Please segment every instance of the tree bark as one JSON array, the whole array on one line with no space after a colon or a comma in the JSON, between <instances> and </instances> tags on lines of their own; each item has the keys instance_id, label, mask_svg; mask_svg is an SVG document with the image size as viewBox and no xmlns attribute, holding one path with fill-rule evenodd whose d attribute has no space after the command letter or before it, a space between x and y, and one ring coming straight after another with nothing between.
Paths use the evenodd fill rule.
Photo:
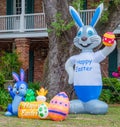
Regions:
<instances>
[{"instance_id":1,"label":"tree bark","mask_svg":"<svg viewBox=\"0 0 120 127\"><path fill-rule=\"evenodd\" d=\"M45 80L44 84L48 86L48 97L51 98L58 93L58 92L63 91L67 92L69 94L70 91L67 90L70 88L72 88L68 85L67 80L67 73L65 72L65 68L64 66L67 59L73 52L73 47L74 47L72 42L76 32L76 27L73 27L71 30L62 32L59 37L56 35L56 31L54 30L50 33L49 34L49 50L47 62L48 70L47 74L44 80ZM46 16L46 20L48 29L51 29L51 23L57 21L56 16L57 13L61 13L62 15L62 19L66 22L68 22L70 19L71 18L68 11L68 2L66 1L63 2L62 0L44 0L45 12Z\"/></svg>"}]
</instances>

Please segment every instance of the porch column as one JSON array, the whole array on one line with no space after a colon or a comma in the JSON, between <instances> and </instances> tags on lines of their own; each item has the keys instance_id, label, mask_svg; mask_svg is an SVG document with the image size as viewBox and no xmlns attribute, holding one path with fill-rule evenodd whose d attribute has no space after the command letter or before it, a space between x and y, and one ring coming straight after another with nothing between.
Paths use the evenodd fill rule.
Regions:
<instances>
[{"instance_id":1,"label":"porch column","mask_svg":"<svg viewBox=\"0 0 120 127\"><path fill-rule=\"evenodd\" d=\"M29 64L29 54L30 40L26 38L17 38L16 40L15 38L16 50L19 56L19 59L22 63L22 67L28 74Z\"/></svg>"},{"instance_id":2,"label":"porch column","mask_svg":"<svg viewBox=\"0 0 120 127\"><path fill-rule=\"evenodd\" d=\"M20 23L20 32L24 32L24 23L25 17L24 19L25 11L25 0L22 0L21 2L22 8L21 6L21 10Z\"/></svg>"}]
</instances>

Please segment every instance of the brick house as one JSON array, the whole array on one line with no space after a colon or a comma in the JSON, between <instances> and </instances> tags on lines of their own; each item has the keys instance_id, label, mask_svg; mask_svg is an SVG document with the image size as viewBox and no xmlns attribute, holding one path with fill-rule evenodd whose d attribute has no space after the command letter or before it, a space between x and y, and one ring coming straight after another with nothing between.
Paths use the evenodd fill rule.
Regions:
<instances>
[{"instance_id":1,"label":"brick house","mask_svg":"<svg viewBox=\"0 0 120 127\"><path fill-rule=\"evenodd\" d=\"M43 5L42 0L1 0L0 5L0 10L1 8L0 15L0 50L5 50L10 52L14 49L16 49L20 54L19 58L22 62L23 63L22 67L26 72L28 81L41 81L43 76L43 70L45 59L47 55L48 51L48 37L47 28L45 22L45 18L44 9ZM104 74L108 75L108 74L111 70L110 71L111 67L113 71L117 66L119 64L120 64L120 60L118 59L117 54L120 54L118 48L116 48L116 50L110 55L109 59L107 58L102 64L102 68L103 72L107 72ZM87 7L90 8L90 2L95 2L98 0L86 0L84 6L87 10ZM118 35L120 32L120 28L118 27L114 32ZM117 60L119 63L117 64ZM114 57L114 62L113 60Z\"/></svg>"},{"instance_id":2,"label":"brick house","mask_svg":"<svg viewBox=\"0 0 120 127\"><path fill-rule=\"evenodd\" d=\"M45 22L45 16L44 11L43 4L41 0L1 0L0 5L0 10L1 8L0 15L0 50L5 50L11 52L15 48L20 55L19 58L21 62L22 60L23 65L22 66L23 68L27 74L27 79L30 81L41 81L42 79L44 62L47 55L48 49L48 37L47 28Z\"/></svg>"}]
</instances>

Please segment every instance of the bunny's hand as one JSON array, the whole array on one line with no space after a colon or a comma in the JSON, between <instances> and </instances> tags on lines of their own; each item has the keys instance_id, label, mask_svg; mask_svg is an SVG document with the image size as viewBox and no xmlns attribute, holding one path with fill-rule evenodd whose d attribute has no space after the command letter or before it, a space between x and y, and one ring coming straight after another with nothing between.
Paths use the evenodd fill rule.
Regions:
<instances>
[{"instance_id":1,"label":"bunny's hand","mask_svg":"<svg viewBox=\"0 0 120 127\"><path fill-rule=\"evenodd\" d=\"M9 85L8 88L9 93L11 90L12 92L12 88L13 89L11 85Z\"/></svg>"},{"instance_id":2,"label":"bunny's hand","mask_svg":"<svg viewBox=\"0 0 120 127\"><path fill-rule=\"evenodd\" d=\"M9 85L8 88L9 93L12 98L13 100L15 96L15 94L13 93L13 89L12 86Z\"/></svg>"}]
</instances>

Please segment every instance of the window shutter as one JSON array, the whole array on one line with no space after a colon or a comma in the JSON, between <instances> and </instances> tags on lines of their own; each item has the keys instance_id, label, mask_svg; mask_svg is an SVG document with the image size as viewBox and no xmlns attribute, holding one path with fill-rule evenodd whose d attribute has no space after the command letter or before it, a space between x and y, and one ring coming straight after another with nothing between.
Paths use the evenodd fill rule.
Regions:
<instances>
[{"instance_id":1,"label":"window shutter","mask_svg":"<svg viewBox=\"0 0 120 127\"><path fill-rule=\"evenodd\" d=\"M27 1L26 4L27 8L26 6L26 13L29 14L30 13L34 13L34 0L25 0Z\"/></svg>"},{"instance_id":2,"label":"window shutter","mask_svg":"<svg viewBox=\"0 0 120 127\"><path fill-rule=\"evenodd\" d=\"M29 82L33 82L34 72L34 51L30 51L29 54L29 67L28 80Z\"/></svg>"},{"instance_id":3,"label":"window shutter","mask_svg":"<svg viewBox=\"0 0 120 127\"><path fill-rule=\"evenodd\" d=\"M112 77L112 72L116 71L117 69L117 47L109 56L109 64L108 62L109 66L108 68L109 72L109 76Z\"/></svg>"},{"instance_id":4,"label":"window shutter","mask_svg":"<svg viewBox=\"0 0 120 127\"><path fill-rule=\"evenodd\" d=\"M7 15L12 15L13 13L13 0L8 0L6 1L7 5L7 8L6 9Z\"/></svg>"}]
</instances>

